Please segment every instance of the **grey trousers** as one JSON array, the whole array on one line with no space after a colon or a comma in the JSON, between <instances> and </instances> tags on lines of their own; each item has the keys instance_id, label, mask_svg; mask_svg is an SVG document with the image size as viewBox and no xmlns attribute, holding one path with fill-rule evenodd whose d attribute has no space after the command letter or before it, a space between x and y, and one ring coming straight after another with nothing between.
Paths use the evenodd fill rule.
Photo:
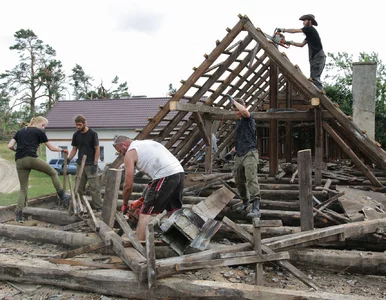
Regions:
<instances>
[{"instance_id":1,"label":"grey trousers","mask_svg":"<svg viewBox=\"0 0 386 300\"><path fill-rule=\"evenodd\" d=\"M243 200L247 201L252 200L256 198L260 199L260 187L259 187L257 170L258 164L258 151L256 150L254 151L250 151L245 155L240 157L236 155L235 158L235 164L233 172L237 188Z\"/></svg>"},{"instance_id":2,"label":"grey trousers","mask_svg":"<svg viewBox=\"0 0 386 300\"><path fill-rule=\"evenodd\" d=\"M321 50L312 58L310 58L310 76L315 86L321 90L323 90L323 86L321 80L321 75L324 69L326 60L326 56L323 50Z\"/></svg>"},{"instance_id":3,"label":"grey trousers","mask_svg":"<svg viewBox=\"0 0 386 300\"><path fill-rule=\"evenodd\" d=\"M94 209L101 209L103 205L101 198L100 186L99 182L98 171L97 171L93 174L91 170L92 166L90 165L85 165L83 171L80 181L78 190L80 195L84 195L86 191L86 185L88 181L89 189L92 199L92 203L90 203ZM78 177L80 167L81 166L77 165L77 172L76 177Z\"/></svg>"}]
</instances>

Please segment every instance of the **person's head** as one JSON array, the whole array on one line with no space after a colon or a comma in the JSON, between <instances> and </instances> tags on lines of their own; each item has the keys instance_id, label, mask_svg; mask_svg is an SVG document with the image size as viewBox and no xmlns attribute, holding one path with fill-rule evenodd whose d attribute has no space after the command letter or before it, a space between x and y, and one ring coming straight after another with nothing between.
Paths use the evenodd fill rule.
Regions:
<instances>
[{"instance_id":1,"label":"person's head","mask_svg":"<svg viewBox=\"0 0 386 300\"><path fill-rule=\"evenodd\" d=\"M86 129L87 125L87 122L84 116L83 115L79 115L74 119L77 130L82 132Z\"/></svg>"},{"instance_id":2,"label":"person's head","mask_svg":"<svg viewBox=\"0 0 386 300\"><path fill-rule=\"evenodd\" d=\"M315 21L315 16L312 14L307 14L302 16L298 19L303 21L303 26L318 26L318 24L316 20Z\"/></svg>"},{"instance_id":3,"label":"person's head","mask_svg":"<svg viewBox=\"0 0 386 300\"><path fill-rule=\"evenodd\" d=\"M234 101L238 103L245 107L245 103L243 99L239 98L235 98ZM234 104L233 107L234 111L235 110L237 116L240 117L241 117L241 113Z\"/></svg>"},{"instance_id":4,"label":"person's head","mask_svg":"<svg viewBox=\"0 0 386 300\"><path fill-rule=\"evenodd\" d=\"M48 123L48 120L45 118L41 116L38 116L31 119L29 124L28 126L32 127L36 127L41 129L44 130Z\"/></svg>"},{"instance_id":5,"label":"person's head","mask_svg":"<svg viewBox=\"0 0 386 300\"><path fill-rule=\"evenodd\" d=\"M120 135L114 137L113 147L122 155L124 155L128 149L131 143L131 139L126 136Z\"/></svg>"}]
</instances>

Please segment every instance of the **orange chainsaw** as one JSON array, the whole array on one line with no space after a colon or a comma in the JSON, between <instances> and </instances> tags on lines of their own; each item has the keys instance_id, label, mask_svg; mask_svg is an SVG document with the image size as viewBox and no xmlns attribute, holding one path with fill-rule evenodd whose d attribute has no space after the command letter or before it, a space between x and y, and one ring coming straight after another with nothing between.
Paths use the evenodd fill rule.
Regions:
<instances>
[{"instance_id":1,"label":"orange chainsaw","mask_svg":"<svg viewBox=\"0 0 386 300\"><path fill-rule=\"evenodd\" d=\"M291 46L287 44L286 43L285 36L280 32L276 29L275 28L274 34L271 36L267 34L264 33L265 36L274 43L288 49Z\"/></svg>"},{"instance_id":2,"label":"orange chainsaw","mask_svg":"<svg viewBox=\"0 0 386 300\"><path fill-rule=\"evenodd\" d=\"M141 198L132 202L126 212L126 214L133 223L137 223L139 218L140 211L144 201L144 197L141 197Z\"/></svg>"}]
</instances>

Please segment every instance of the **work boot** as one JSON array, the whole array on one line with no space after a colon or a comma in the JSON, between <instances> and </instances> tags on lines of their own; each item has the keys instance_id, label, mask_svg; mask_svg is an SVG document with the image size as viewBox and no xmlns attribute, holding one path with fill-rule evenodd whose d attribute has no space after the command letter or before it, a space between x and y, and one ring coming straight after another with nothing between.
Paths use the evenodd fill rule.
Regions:
<instances>
[{"instance_id":1,"label":"work boot","mask_svg":"<svg viewBox=\"0 0 386 300\"><path fill-rule=\"evenodd\" d=\"M57 193L60 199L60 203L67 208L68 208L69 205L71 200L71 196L67 194L64 190L62 190L58 192Z\"/></svg>"},{"instance_id":2,"label":"work boot","mask_svg":"<svg viewBox=\"0 0 386 300\"><path fill-rule=\"evenodd\" d=\"M248 208L248 202L247 198L245 201L243 198L243 202L242 205L238 206L235 210L237 213L241 213L246 212L247 206Z\"/></svg>"},{"instance_id":3,"label":"work boot","mask_svg":"<svg viewBox=\"0 0 386 300\"><path fill-rule=\"evenodd\" d=\"M259 205L260 199L256 198L252 201L252 208L251 212L247 214L247 217L250 218L260 218L261 214L261 213L259 209Z\"/></svg>"},{"instance_id":4,"label":"work boot","mask_svg":"<svg viewBox=\"0 0 386 300\"><path fill-rule=\"evenodd\" d=\"M24 222L24 218L23 211L21 210L16 210L16 221L22 223Z\"/></svg>"}]
</instances>

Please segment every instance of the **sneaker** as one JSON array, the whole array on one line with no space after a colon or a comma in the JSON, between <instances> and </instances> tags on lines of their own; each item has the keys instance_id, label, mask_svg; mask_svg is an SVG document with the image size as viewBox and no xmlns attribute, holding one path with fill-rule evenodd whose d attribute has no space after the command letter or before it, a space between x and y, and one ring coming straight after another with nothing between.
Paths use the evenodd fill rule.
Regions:
<instances>
[{"instance_id":1,"label":"sneaker","mask_svg":"<svg viewBox=\"0 0 386 300\"><path fill-rule=\"evenodd\" d=\"M20 223L23 223L24 222L24 218L23 211L21 210L17 210L16 213L16 221Z\"/></svg>"},{"instance_id":2,"label":"sneaker","mask_svg":"<svg viewBox=\"0 0 386 300\"><path fill-rule=\"evenodd\" d=\"M68 208L71 200L71 196L67 194L66 193L64 190L62 190L58 192L57 193L60 199L61 204L65 207Z\"/></svg>"}]
</instances>

